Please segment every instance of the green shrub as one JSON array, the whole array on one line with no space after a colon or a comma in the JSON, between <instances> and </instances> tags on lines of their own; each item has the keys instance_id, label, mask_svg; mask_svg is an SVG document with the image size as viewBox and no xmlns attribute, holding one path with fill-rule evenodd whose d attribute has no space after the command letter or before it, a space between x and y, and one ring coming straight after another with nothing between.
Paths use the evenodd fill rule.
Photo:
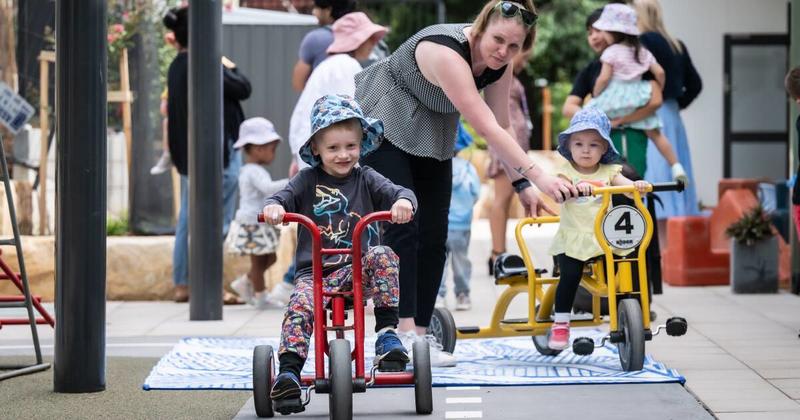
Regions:
<instances>
[{"instance_id":1,"label":"green shrub","mask_svg":"<svg viewBox=\"0 0 800 420\"><path fill-rule=\"evenodd\" d=\"M770 214L759 204L751 210L746 213L737 221L729 226L725 231L727 235L743 245L750 246L773 235Z\"/></svg>"},{"instance_id":2,"label":"green shrub","mask_svg":"<svg viewBox=\"0 0 800 420\"><path fill-rule=\"evenodd\" d=\"M129 233L129 229L128 218L126 214L123 214L119 216L113 216L109 215L107 218L106 230L107 236L124 236Z\"/></svg>"}]
</instances>

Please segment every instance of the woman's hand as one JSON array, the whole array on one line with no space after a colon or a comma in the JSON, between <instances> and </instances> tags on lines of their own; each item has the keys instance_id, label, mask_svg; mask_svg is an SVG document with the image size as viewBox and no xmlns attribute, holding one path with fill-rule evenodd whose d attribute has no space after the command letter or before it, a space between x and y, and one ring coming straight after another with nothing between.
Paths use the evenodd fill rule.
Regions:
<instances>
[{"instance_id":1,"label":"woman's hand","mask_svg":"<svg viewBox=\"0 0 800 420\"><path fill-rule=\"evenodd\" d=\"M523 206L526 217L536 217L542 215L543 212L551 215L555 215L555 212L542 201L533 187L528 187L521 191L519 194L520 201Z\"/></svg>"},{"instance_id":2,"label":"woman's hand","mask_svg":"<svg viewBox=\"0 0 800 420\"><path fill-rule=\"evenodd\" d=\"M540 190L554 199L556 202L561 203L570 198L578 196L578 191L572 183L563 178L554 176L544 173L540 173L533 181Z\"/></svg>"},{"instance_id":3,"label":"woman's hand","mask_svg":"<svg viewBox=\"0 0 800 420\"><path fill-rule=\"evenodd\" d=\"M647 188L650 184L646 181L641 180L637 181L634 181L633 186L641 193L645 193Z\"/></svg>"},{"instance_id":4,"label":"woman's hand","mask_svg":"<svg viewBox=\"0 0 800 420\"><path fill-rule=\"evenodd\" d=\"M412 219L413 213L413 205L408 199L402 198L396 201L390 209L393 223L400 224L408 223Z\"/></svg>"},{"instance_id":5,"label":"woman's hand","mask_svg":"<svg viewBox=\"0 0 800 420\"><path fill-rule=\"evenodd\" d=\"M265 222L272 225L276 225L281 224L286 213L284 208L280 205L276 204L272 204L264 207L262 211L264 218Z\"/></svg>"}]
</instances>

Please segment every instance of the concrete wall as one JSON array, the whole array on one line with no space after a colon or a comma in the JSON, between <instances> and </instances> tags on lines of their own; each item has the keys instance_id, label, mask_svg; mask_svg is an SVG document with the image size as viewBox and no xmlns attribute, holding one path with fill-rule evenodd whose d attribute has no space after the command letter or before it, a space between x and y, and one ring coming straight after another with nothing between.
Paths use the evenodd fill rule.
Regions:
<instances>
[{"instance_id":1,"label":"concrete wall","mask_svg":"<svg viewBox=\"0 0 800 420\"><path fill-rule=\"evenodd\" d=\"M717 201L717 182L723 175L723 137L724 53L723 38L725 34L787 33L787 0L661 0L665 24L670 33L684 41L695 65L703 80L704 87L700 96L682 115L688 134L699 198L704 204L715 205Z\"/></svg>"}]
</instances>

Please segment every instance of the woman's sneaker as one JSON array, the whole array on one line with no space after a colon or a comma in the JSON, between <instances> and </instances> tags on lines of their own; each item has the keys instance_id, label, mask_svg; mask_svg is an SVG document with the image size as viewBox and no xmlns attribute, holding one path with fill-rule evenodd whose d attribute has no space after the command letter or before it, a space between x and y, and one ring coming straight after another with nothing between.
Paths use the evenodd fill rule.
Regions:
<instances>
[{"instance_id":1,"label":"woman's sneaker","mask_svg":"<svg viewBox=\"0 0 800 420\"><path fill-rule=\"evenodd\" d=\"M299 379L293 372L283 372L276 377L275 382L270 393L270 397L273 401L274 410L284 415L301 412L305 410L301 398L302 392Z\"/></svg>"},{"instance_id":2,"label":"woman's sneaker","mask_svg":"<svg viewBox=\"0 0 800 420\"><path fill-rule=\"evenodd\" d=\"M469 295L465 294L466 293L462 293L457 295L456 300L456 305L455 309L458 311L465 311L471 309L471 301Z\"/></svg>"},{"instance_id":3,"label":"woman's sneaker","mask_svg":"<svg viewBox=\"0 0 800 420\"><path fill-rule=\"evenodd\" d=\"M375 359L374 364L378 364L380 371L395 371L400 372L405 371L406 366L410 360L406 349L394 330L388 330L377 337L375 344Z\"/></svg>"},{"instance_id":4,"label":"woman's sneaker","mask_svg":"<svg viewBox=\"0 0 800 420\"><path fill-rule=\"evenodd\" d=\"M563 350L569 347L570 328L568 322L560 323L554 323L548 333L548 348L555 350Z\"/></svg>"},{"instance_id":5,"label":"woman's sneaker","mask_svg":"<svg viewBox=\"0 0 800 420\"><path fill-rule=\"evenodd\" d=\"M399 334L404 347L408 349L408 353L412 364L413 362L413 342L417 340L424 340L429 343L431 363L431 367L453 367L457 365L457 358L453 355L443 350L442 345L438 342L434 336L429 334L423 337L418 336L414 331Z\"/></svg>"},{"instance_id":6,"label":"woman's sneaker","mask_svg":"<svg viewBox=\"0 0 800 420\"><path fill-rule=\"evenodd\" d=\"M241 300L245 302L250 303L254 296L254 291L253 286L246 274L244 274L232 281L230 285L231 289L238 295Z\"/></svg>"},{"instance_id":7,"label":"woman's sneaker","mask_svg":"<svg viewBox=\"0 0 800 420\"><path fill-rule=\"evenodd\" d=\"M268 300L273 304L283 306L287 305L294 289L293 285L289 284L285 282L281 281L273 287L272 291L268 294Z\"/></svg>"}]
</instances>

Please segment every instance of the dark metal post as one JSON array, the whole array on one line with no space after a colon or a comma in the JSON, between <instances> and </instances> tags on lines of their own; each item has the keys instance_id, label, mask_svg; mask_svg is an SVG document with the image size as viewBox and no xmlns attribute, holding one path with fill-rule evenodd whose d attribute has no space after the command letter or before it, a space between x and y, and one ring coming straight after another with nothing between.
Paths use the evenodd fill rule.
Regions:
<instances>
[{"instance_id":1,"label":"dark metal post","mask_svg":"<svg viewBox=\"0 0 800 420\"><path fill-rule=\"evenodd\" d=\"M58 135L56 165L56 318L54 372L54 392L77 393L103 391L105 387L106 208L106 161L107 157L106 134L107 97L106 0L56 1L56 118Z\"/></svg>"},{"instance_id":2,"label":"dark metal post","mask_svg":"<svg viewBox=\"0 0 800 420\"><path fill-rule=\"evenodd\" d=\"M189 9L189 165L189 250L190 320L222 320L222 150L223 124L222 118L221 0L193 1Z\"/></svg>"},{"instance_id":3,"label":"dark metal post","mask_svg":"<svg viewBox=\"0 0 800 420\"><path fill-rule=\"evenodd\" d=\"M437 23L446 23L446 7L445 0L437 0Z\"/></svg>"}]
</instances>

